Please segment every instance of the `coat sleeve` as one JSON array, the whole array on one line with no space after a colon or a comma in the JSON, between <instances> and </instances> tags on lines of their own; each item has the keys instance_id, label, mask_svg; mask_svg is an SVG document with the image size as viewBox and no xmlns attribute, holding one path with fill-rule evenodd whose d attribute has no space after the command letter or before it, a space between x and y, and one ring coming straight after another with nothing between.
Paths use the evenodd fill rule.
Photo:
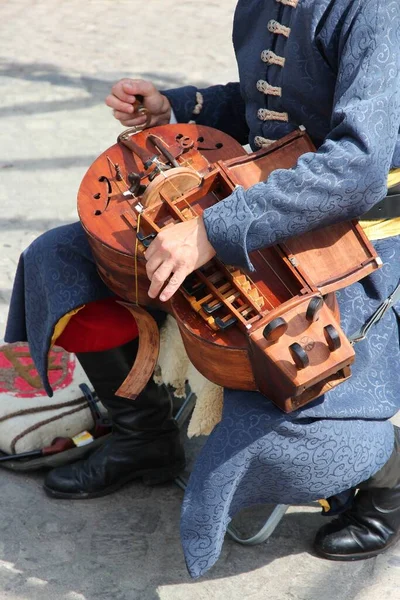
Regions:
<instances>
[{"instance_id":1,"label":"coat sleeve","mask_svg":"<svg viewBox=\"0 0 400 600\"><path fill-rule=\"evenodd\" d=\"M245 119L245 107L241 92L239 83L229 83L225 85L216 85L203 89L199 89L193 86L189 86L168 90L162 92L169 100L174 111L177 121L182 123L194 121L198 124L210 126L230 135L242 144L248 144L249 129ZM199 103L198 114L192 112Z\"/></svg>"},{"instance_id":2,"label":"coat sleeve","mask_svg":"<svg viewBox=\"0 0 400 600\"><path fill-rule=\"evenodd\" d=\"M354 0L339 33L338 43L339 60L331 122L330 132L317 152L304 154L292 170L275 170L266 181L255 185L247 190L239 187L225 200L207 209L203 214L208 236L220 259L227 263L252 269L249 252L281 242L290 237L346 220L361 216L386 195L386 184L400 126L400 3L396 0Z\"/></svg>"}]
</instances>

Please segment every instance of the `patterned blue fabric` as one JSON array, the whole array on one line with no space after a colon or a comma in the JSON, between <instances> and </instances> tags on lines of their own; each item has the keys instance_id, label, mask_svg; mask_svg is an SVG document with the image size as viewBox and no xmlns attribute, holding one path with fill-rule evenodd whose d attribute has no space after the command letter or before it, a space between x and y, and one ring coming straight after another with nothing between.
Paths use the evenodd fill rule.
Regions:
<instances>
[{"instance_id":1,"label":"patterned blue fabric","mask_svg":"<svg viewBox=\"0 0 400 600\"><path fill-rule=\"evenodd\" d=\"M193 86L188 86L171 90L163 91L163 94L167 96L173 107L176 118L178 122L187 122L191 120L195 120L197 124L210 126L222 131L230 135L244 145L248 143L249 131L245 116L245 104L240 92L240 83L229 83L226 85L217 85L204 89L199 90ZM194 115L193 110L196 104L196 91L200 91L203 97L203 108L199 115Z\"/></svg>"},{"instance_id":2,"label":"patterned blue fabric","mask_svg":"<svg viewBox=\"0 0 400 600\"><path fill-rule=\"evenodd\" d=\"M48 355L51 339L55 325L61 317L75 308L95 300L113 295L99 278L86 235L80 223L69 225L58 227L40 236L21 255L16 273L5 335L5 342L28 341L32 358L49 396L53 394L47 375Z\"/></svg>"},{"instance_id":3,"label":"patterned blue fabric","mask_svg":"<svg viewBox=\"0 0 400 600\"><path fill-rule=\"evenodd\" d=\"M215 563L220 553L226 528L233 516L242 508L261 503L299 504L335 495L354 486L367 479L384 465L393 450L393 428L389 420L400 409L400 348L399 344L400 306L399 304L371 329L367 340L355 345L356 357L351 378L304 408L288 415L284 414L259 393L225 390L222 422L213 431L198 458L187 488L182 510L181 535L188 569L193 578L202 575ZM342 326L349 335L357 330L392 291L400 279L400 236L375 243L384 265L381 270L338 293Z\"/></svg>"},{"instance_id":4,"label":"patterned blue fabric","mask_svg":"<svg viewBox=\"0 0 400 600\"><path fill-rule=\"evenodd\" d=\"M385 195L386 177L390 164L400 166L399 107L400 6L397 0L300 0L297 9L275 0L239 0L235 16L233 36L241 82L202 90L205 105L196 122L216 127L255 147L257 135L274 140L304 124L319 151L302 157L294 170L276 172L266 181L247 191L239 189L227 200L207 210L205 220L208 234L220 257L227 262L250 266L248 252L303 232L364 213ZM301 503L337 494L363 481L380 469L393 449L393 428L388 419L398 411L400 400L399 307L394 307L371 331L367 340L357 344L353 376L326 396L290 415L283 414L260 394L226 390L222 422L214 430L197 461L184 500L181 529L184 553L190 574L195 578L206 572L217 560L229 519L243 507L262 502ZM109 293L97 276L83 231L78 224L45 233L24 253L17 272L6 337L7 341L29 340L33 357L44 379L46 355L53 325L64 312ZM384 264L382 269L339 293L343 328L349 333L356 331L395 287L400 279L400 236L378 242L376 246ZM197 89L191 86L167 92L179 121L193 120ZM259 108L288 114L288 121L258 119ZM261 79L282 90L281 96L267 95L257 89L256 82ZM284 67L262 61L261 52L268 49L286 60ZM268 31L268 22L272 19L291 29L289 37Z\"/></svg>"},{"instance_id":5,"label":"patterned blue fabric","mask_svg":"<svg viewBox=\"0 0 400 600\"><path fill-rule=\"evenodd\" d=\"M256 150L256 135L274 141L304 124L319 151L302 156L295 169L275 171L266 181L246 191L239 187L227 200L206 210L204 216L209 239L224 262L253 268L247 253L307 231L361 215L385 196L389 166L400 166L400 4L395 0L300 0L296 8L271 0L240 0L236 9L233 37L240 75L240 86L230 83L225 103L221 86L203 90L204 107L198 118L191 114L196 101L194 87L166 93L181 120L193 119L215 127L235 118L235 112L220 114L235 103L232 94L237 91L236 107L244 102L250 145ZM283 415L259 394L226 390L223 418L207 442L190 479L183 506L181 532L187 567L194 578L206 572L218 558L227 524L240 508L261 502L298 503L337 494L365 480L385 463L393 448L393 428L387 420L399 410L399 373L391 366L399 364L399 324L395 309L373 329L368 340L359 344L352 378L309 406L290 415ZM385 265L382 270L339 293L343 327L349 333L355 332L399 281L400 239L394 238L376 244ZM267 30L271 19L291 29L288 37ZM267 95L256 87L260 79L281 90L281 95ZM267 64L262 59L263 50L271 50L286 63ZM261 120L259 108L278 113L278 119ZM244 136L245 126L240 120L240 132ZM287 122L280 119L287 112Z\"/></svg>"},{"instance_id":6,"label":"patterned blue fabric","mask_svg":"<svg viewBox=\"0 0 400 600\"><path fill-rule=\"evenodd\" d=\"M233 123L236 117L233 111L222 118L221 111L232 105L234 89L239 107L245 102L250 144L255 148L255 135L277 140L303 124L318 148L318 152L303 155L294 170L276 170L267 180L246 191L239 187L227 200L205 211L204 219L210 241L223 261L252 269L248 253L313 229L360 216L385 196L387 172L391 166L400 166L400 5L397 0L300 0L296 9L272 0L240 0L236 9L233 37L238 64L241 86L228 84L225 103L221 86L211 87L209 92L204 92L204 108L196 122L209 119L208 124L221 127L229 118ZM176 113L187 120L194 116L185 112L195 104L195 87L180 89L182 99L177 103L178 90L172 96L167 92ZM259 108L288 114L288 123L275 120L262 121L258 116ZM261 58L262 50L272 50L277 55L285 58L285 66L267 65ZM268 31L267 25L272 19L291 29L289 38ZM281 89L281 96L268 95L257 89L259 79Z\"/></svg>"}]
</instances>

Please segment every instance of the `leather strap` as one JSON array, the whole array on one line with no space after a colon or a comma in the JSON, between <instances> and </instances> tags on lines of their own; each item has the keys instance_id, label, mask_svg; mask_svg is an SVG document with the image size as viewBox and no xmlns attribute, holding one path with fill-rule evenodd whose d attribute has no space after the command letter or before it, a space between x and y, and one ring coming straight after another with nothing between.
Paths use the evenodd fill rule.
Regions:
<instances>
[{"instance_id":1,"label":"leather strap","mask_svg":"<svg viewBox=\"0 0 400 600\"><path fill-rule=\"evenodd\" d=\"M372 220L389 219L397 217L400 217L400 193L396 194L392 194L388 195L380 202L373 206L373 208L361 217L362 221Z\"/></svg>"},{"instance_id":2,"label":"leather strap","mask_svg":"<svg viewBox=\"0 0 400 600\"><path fill-rule=\"evenodd\" d=\"M381 201L374 205L373 208L361 217L362 221L386 219L392 219L390 218L400 217L400 191L399 186L397 186L389 191L387 196Z\"/></svg>"}]
</instances>

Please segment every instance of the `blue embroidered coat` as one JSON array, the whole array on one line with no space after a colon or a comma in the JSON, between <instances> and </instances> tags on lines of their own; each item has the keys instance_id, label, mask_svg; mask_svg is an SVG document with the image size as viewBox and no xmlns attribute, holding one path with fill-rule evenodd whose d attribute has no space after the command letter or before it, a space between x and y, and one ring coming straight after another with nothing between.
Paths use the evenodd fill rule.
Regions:
<instances>
[{"instance_id":1,"label":"blue embroidered coat","mask_svg":"<svg viewBox=\"0 0 400 600\"><path fill-rule=\"evenodd\" d=\"M318 150L301 157L295 169L275 171L267 180L246 191L238 187L228 199L206 210L204 216L208 236L219 257L227 263L252 268L248 253L313 229L360 216L385 196L388 168L400 165L400 3L396 0L239 0L234 19L233 39L241 82L200 90L204 104L198 116L191 114L199 98L192 86L166 92L179 122L191 120L219 128L257 149L304 125ZM187 565L192 576L200 576L217 560L227 522L239 508L260 502L300 503L352 487L376 471L387 458L393 446L388 419L400 407L399 368L390 369L399 359L398 321L394 310L359 347L351 381L331 391L325 398L289 416L282 416L258 394L225 390L223 422L213 431L195 468L184 501L181 530ZM375 243L385 264L382 271L339 293L343 328L349 333L355 332L399 280L399 237Z\"/></svg>"},{"instance_id":2,"label":"blue embroidered coat","mask_svg":"<svg viewBox=\"0 0 400 600\"><path fill-rule=\"evenodd\" d=\"M400 42L399 3L394 0L240 0L235 13L233 38L241 82L201 90L204 100L203 109L195 121L224 130L244 142L249 141L254 150L304 125L318 148L318 153L303 155L295 169L275 172L268 180L246 191L238 189L223 203L206 211L205 221L209 238L221 258L228 263L250 266L248 252L282 241L286 238L322 226L360 216L386 195L386 176L390 166L400 166L400 89L399 66ZM196 103L196 88L188 86L167 93L179 121L185 122L194 117L191 113Z\"/></svg>"},{"instance_id":3,"label":"blue embroidered coat","mask_svg":"<svg viewBox=\"0 0 400 600\"><path fill-rule=\"evenodd\" d=\"M400 5L398 0L239 0L235 14L233 38L241 82L200 90L204 105L199 115L191 114L200 97L192 86L166 92L179 122L195 118L197 122L221 129L257 149L303 124L319 150L301 157L295 169L275 171L267 180L246 191L238 187L229 198L205 211L207 234L222 261L251 268L248 252L341 220L360 216L385 196L388 167L400 165ZM393 428L389 420L400 406L399 324L397 305L372 330L368 339L357 345L353 376L326 396L287 416L279 411L260 394L225 390L223 420L213 431L197 461L184 500L181 526L183 549L190 574L197 578L217 561L229 519L243 507L262 502L302 503L342 492L368 478L385 463L393 450ZM79 223L46 232L23 253L17 272L6 334L6 341L28 340L34 360L50 392L46 371L46 356L55 322L69 310L109 293L98 277L85 236ZM395 287L400 279L400 237L384 239L375 244L384 264L381 270L338 293L343 329L349 333L356 331Z\"/></svg>"}]
</instances>

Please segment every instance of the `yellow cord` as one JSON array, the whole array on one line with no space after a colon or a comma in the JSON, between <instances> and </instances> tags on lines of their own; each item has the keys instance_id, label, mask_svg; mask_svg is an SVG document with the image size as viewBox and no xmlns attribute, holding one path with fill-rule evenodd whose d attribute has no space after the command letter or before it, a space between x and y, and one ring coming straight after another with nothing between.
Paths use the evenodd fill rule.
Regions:
<instances>
[{"instance_id":1,"label":"yellow cord","mask_svg":"<svg viewBox=\"0 0 400 600\"><path fill-rule=\"evenodd\" d=\"M135 247L134 265L135 275L135 289L136 303L137 307L139 305L138 300L138 274L137 270L138 260L138 245L139 241L138 239L138 235L140 231L140 225L141 213L138 213L137 218L136 240Z\"/></svg>"}]
</instances>

